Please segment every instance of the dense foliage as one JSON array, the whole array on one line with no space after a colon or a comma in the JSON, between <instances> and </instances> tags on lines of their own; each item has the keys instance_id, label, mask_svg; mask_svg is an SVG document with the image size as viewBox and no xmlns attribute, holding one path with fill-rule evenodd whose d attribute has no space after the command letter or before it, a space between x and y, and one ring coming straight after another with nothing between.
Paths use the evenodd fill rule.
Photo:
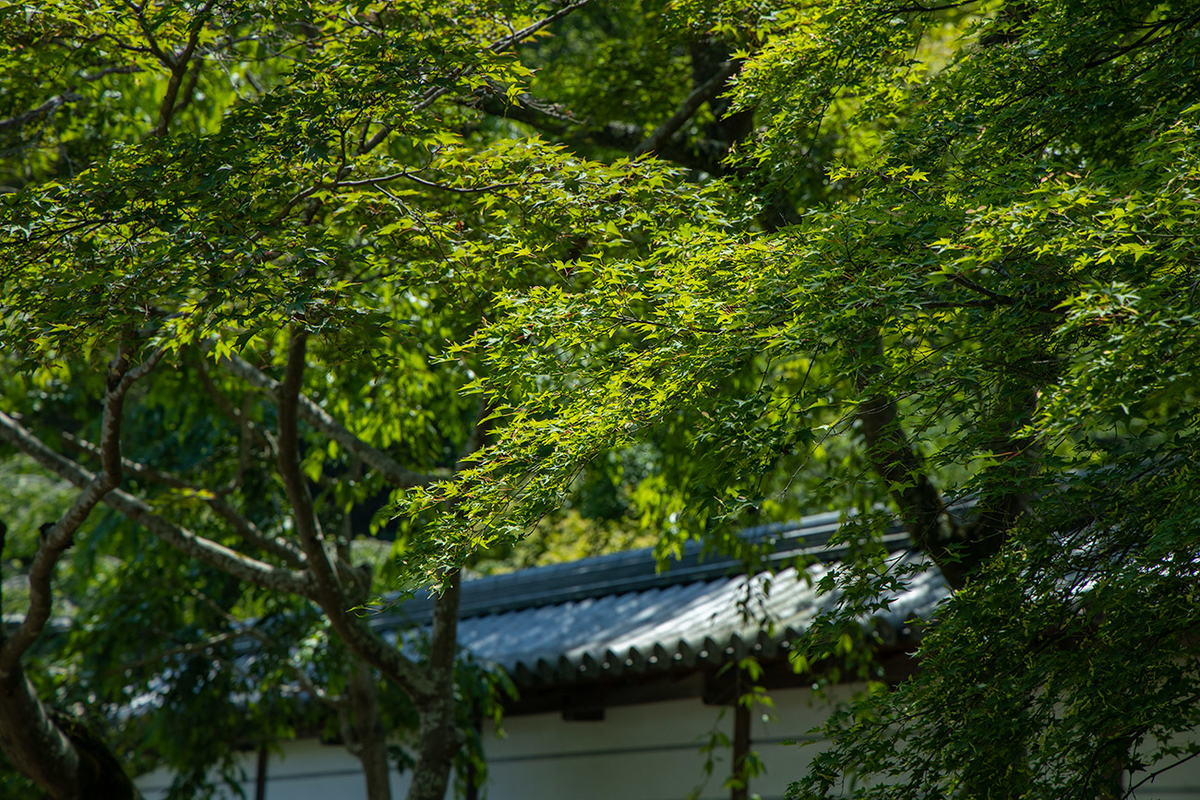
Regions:
<instances>
[{"instance_id":1,"label":"dense foliage","mask_svg":"<svg viewBox=\"0 0 1200 800\"><path fill-rule=\"evenodd\" d=\"M771 7L733 93L733 112L753 110L758 126L738 151L739 178L790 186L827 130L842 123L856 132L827 172L826 202L810 206L796 224L775 231L735 215L661 236L645 258L589 260L584 287L545 286L502 296L503 313L461 350L484 356L488 396L508 400L509 425L474 475L429 497L466 499L483 532L505 519L513 534L559 499L577 470L603 453L682 429L688 443L690 479L672 483L678 522L689 532L784 504L803 465L817 468L812 498L856 501L862 513L844 535L862 545L829 588L845 591L838 612L820 621L796 662L802 667L835 661L884 591L907 580L870 540L894 512L954 589L922 646L923 672L896 692L874 692L827 727L834 744L793 791L795 796L946 797L1115 797L1195 754L1197 581L1196 298L1200 18L1194 3L1082 2L921 4L846 2ZM717 25L737 37L733 3ZM855 443L851 453L832 457L833 439Z\"/></svg>"},{"instance_id":2,"label":"dense foliage","mask_svg":"<svg viewBox=\"0 0 1200 800\"><path fill-rule=\"evenodd\" d=\"M859 510L844 534L854 551L827 589L841 591L839 610L819 620L795 666L874 678L871 661L845 663L881 593L907 580L874 539L894 515L954 590L921 644L924 670L895 692L874 690L828 724L832 745L793 789L795 797L1111 797L1193 755L1197 711L1196 292L1200 13L1192 2L1058 0L929 4L860 0L772 2L262 4L214 1L180 4L68 2L4 13L0 309L4 441L41 466L9 460L7 469L82 489L44 500L59 519L39 535L29 511L5 509L29 579L24 623L0 646L0 732L22 719L74 762L56 733L75 729L22 704L22 661L44 646L52 593L78 601L87 646L64 651L73 681L114 662L142 676L92 683L109 704L162 672L152 657L171 646L206 655L237 625L283 626L272 673L246 679L282 689L325 661L313 693L340 701L349 743L369 743L375 723L414 714L432 751L418 753L419 797L436 797L458 739L452 698L452 615L459 566L482 551L501 552L566 502L581 531L629 520L661 530L664 554L690 535L735 548L738 524L832 506ZM445 588L427 665L414 664L345 610L384 588L424 583ZM145 654L109 623L132 621L175 637ZM56 796L36 753L1 735L9 759ZM230 735L260 741L281 732L270 706ZM385 714L369 664L409 697ZM140 595L147 583L194 598L165 611ZM382 560L366 536L384 530L396 543ZM160 756L193 753L162 729ZM209 679L215 693L238 692L225 673ZM36 687L69 700L66 680Z\"/></svg>"},{"instance_id":3,"label":"dense foliage","mask_svg":"<svg viewBox=\"0 0 1200 800\"><path fill-rule=\"evenodd\" d=\"M491 433L491 407L460 391L481 369L477 358L444 359L444 352L498 313L492 297L503 289L572 281L570 262L637 252L645 230L668 230L693 213L672 172L653 160L608 165L531 136L505 118L533 79L538 37L585 5L492 4L100 3L84 1L2 9L0 259L0 454L19 491L0 501L6 527L9 629L0 646L0 743L15 769L57 799L129 791L109 747L134 770L162 761L177 771L176 795L203 794L210 765L232 766L237 748L267 744L300 728L342 740L363 762L369 797L387 798L389 770L412 768L412 797L442 797L451 762L491 704L495 679L454 663L458 567L417 575L395 569L425 522L391 522L385 507L411 488L451 477ZM398 650L355 611L377 595L431 583L442 591L424 654ZM639 142L649 105L688 90L669 84L675 70L614 129ZM390 747L389 734L408 727L408 753ZM580 75L567 74L558 81L581 92ZM71 632L54 635L67 614Z\"/></svg>"}]
</instances>

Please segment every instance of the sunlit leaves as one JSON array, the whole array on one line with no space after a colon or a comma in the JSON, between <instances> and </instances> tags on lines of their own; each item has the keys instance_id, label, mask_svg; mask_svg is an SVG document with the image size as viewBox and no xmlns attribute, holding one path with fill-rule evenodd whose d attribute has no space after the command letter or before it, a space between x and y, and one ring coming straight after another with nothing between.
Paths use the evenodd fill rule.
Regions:
<instances>
[{"instance_id":1,"label":"sunlit leaves","mask_svg":"<svg viewBox=\"0 0 1200 800\"><path fill-rule=\"evenodd\" d=\"M505 404L506 432L461 481L435 488L416 508L454 499L473 523L469 539L447 525L438 532L455 557L484 541L512 537L562 499L586 466L609 451L666 439L687 456L675 488L661 474L642 479L635 495L663 513L654 522L694 532L788 505L791 477L818 461L823 479L802 481L811 502L848 501L866 512L915 484L918 475L873 476L852 438L863 401L880 394L894 399L902 425L947 499L990 504L1023 496L1031 504L991 567L980 561L976 586L938 611L944 626L927 651L941 668L903 694L876 695L830 726L838 744L803 789L816 796L839 791L849 775L903 779L887 790L894 797L981 793L991 779L1008 796L1100 791L1082 765L1097 757L1117 771L1147 761L1145 730L1183 730L1197 721L1176 706L1195 691L1177 638L1136 662L1162 680L1141 695L1140 722L1091 740L1103 716L1095 681L1115 688L1138 678L1106 648L1122 634L1106 627L1075 629L1074 608L1094 602L1136 628L1138 613L1162 631L1181 631L1194 622L1186 612L1173 617L1153 601L1153 587L1171 577L1148 566L1174 546L1194 560L1194 504L1180 482L1194 459L1196 401L1195 260L1195 17L1190 8L1137 3L1114 16L1103 3L975 4L940 11L848 1L800 10L778 9L774 34L741 74L735 96L762 121L750 160L769 177L795 174L807 146L840 114L865 130L829 177L842 197L775 235L762 234L735 215L666 227L639 241L616 222L603 231L643 250L605 252L573 262L572 281L500 295L498 314L462 350L488 367L479 389ZM913 573L888 568L875 541L883 522L865 513L844 541L855 546L853 563L823 588L840 590L841 609L821 623L806 663L849 657L882 590L901 588ZM1128 593L1057 583L1084 574L1115 581L1117 552L1133 564ZM1059 625L1080 636L1052 657L1038 647Z\"/></svg>"}]
</instances>

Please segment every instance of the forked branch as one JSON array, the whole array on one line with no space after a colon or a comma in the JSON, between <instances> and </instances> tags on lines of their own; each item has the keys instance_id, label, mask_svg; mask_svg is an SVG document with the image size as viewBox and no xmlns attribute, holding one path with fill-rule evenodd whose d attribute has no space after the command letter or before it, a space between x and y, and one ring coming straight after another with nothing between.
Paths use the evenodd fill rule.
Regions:
<instances>
[{"instance_id":1,"label":"forked branch","mask_svg":"<svg viewBox=\"0 0 1200 800\"><path fill-rule=\"evenodd\" d=\"M129 366L130 346L122 339L108 369L99 452L103 470L88 480L65 514L54 524L43 530L39 544L30 568L29 580L30 592L29 606L23 620L13 635L0 648L0 674L9 674L40 634L51 614L52 598L51 580L56 566L66 549L73 544L75 534L97 504L102 501L106 494L119 485L123 476L120 452L120 438L122 414L125 397L133 383L151 371L163 357L162 349L154 350L145 361L134 367Z\"/></svg>"},{"instance_id":2,"label":"forked branch","mask_svg":"<svg viewBox=\"0 0 1200 800\"><path fill-rule=\"evenodd\" d=\"M284 381L278 385L279 449L278 464L292 510L295 527L315 585L315 598L329 619L334 630L350 649L419 701L431 695L437 688L423 670L378 636L350 610L355 603L349 591L355 588L345 586L326 546L315 514L311 496L300 465L298 422L303 405L300 390L305 368L307 332L296 328L291 335Z\"/></svg>"}]
</instances>

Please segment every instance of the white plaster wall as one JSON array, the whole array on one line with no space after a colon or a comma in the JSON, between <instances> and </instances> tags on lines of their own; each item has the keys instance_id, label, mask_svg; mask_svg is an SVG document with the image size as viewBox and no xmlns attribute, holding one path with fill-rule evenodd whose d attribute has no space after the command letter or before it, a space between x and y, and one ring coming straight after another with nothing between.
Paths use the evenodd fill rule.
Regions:
<instances>
[{"instance_id":1,"label":"white plaster wall","mask_svg":"<svg viewBox=\"0 0 1200 800\"><path fill-rule=\"evenodd\" d=\"M508 738L488 738L489 780L487 786L488 800L523 800L527 798L576 798L580 800L682 800L699 787L701 800L730 797L723 783L730 769L731 752L726 748L714 751L713 775L705 779L703 745L717 729L732 740L733 712L703 705L698 698L643 705L608 708L603 722L564 722L558 713L515 718L504 723ZM752 740L768 771L750 786L765 798L781 797L788 784L799 776L815 752L814 748L780 744L785 740L805 741L808 731L822 721L825 706L807 688L772 692L775 709L756 709L752 718Z\"/></svg>"},{"instance_id":2,"label":"white plaster wall","mask_svg":"<svg viewBox=\"0 0 1200 800\"><path fill-rule=\"evenodd\" d=\"M485 796L490 800L681 800L699 788L701 800L729 797L722 783L730 768L730 750L718 747L712 754L713 775L706 778L703 746L717 730L732 739L733 711L707 706L696 698L642 705L608 708L603 722L565 721L556 713L507 718L500 736L492 727L485 731L485 748L490 766ZM267 800L356 800L365 796L358 762L341 747L305 740L288 743L283 752L269 757ZM778 707L768 710L776 720L766 723L761 712L755 712L752 738L769 771L751 787L765 798L781 797L788 783L797 776L811 757L800 748L778 744L783 739L801 740L820 720L824 711L807 690L791 690L772 693ZM161 800L170 784L170 775L161 769L137 779L146 800ZM253 798L256 753L246 753L240 763L247 779L241 784L247 798ZM402 799L408 779L393 775L393 797Z\"/></svg>"},{"instance_id":3,"label":"white plaster wall","mask_svg":"<svg viewBox=\"0 0 1200 800\"><path fill-rule=\"evenodd\" d=\"M325 745L311 739L297 742L285 752L284 757L269 758L267 770L268 779L267 800L352 800L365 797L365 785L360 762L341 745ZM393 797L403 798L408 786L408 780L393 771L391 779ZM253 783L246 797L253 798Z\"/></svg>"},{"instance_id":4,"label":"white plaster wall","mask_svg":"<svg viewBox=\"0 0 1200 800\"><path fill-rule=\"evenodd\" d=\"M854 687L836 687L827 699L823 699L808 689L777 690L770 693L776 708L755 709L752 716L751 745L763 762L766 772L751 783L751 791L759 794L765 799L782 797L788 785L802 776L815 755L824 745L822 741L813 737L809 731L823 723L831 703L849 699ZM798 744L785 744L790 741Z\"/></svg>"},{"instance_id":5,"label":"white plaster wall","mask_svg":"<svg viewBox=\"0 0 1200 800\"><path fill-rule=\"evenodd\" d=\"M1174 762L1168 761L1152 766L1147 772L1134 774L1132 782L1135 792L1134 797L1138 800L1183 800L1187 798L1200 798L1200 756L1186 761L1157 775L1151 774L1167 767ZM1157 743L1149 741L1142 751L1147 754L1157 749ZM1180 746L1187 745L1183 739L1172 740L1172 744ZM1181 755L1178 759L1187 758Z\"/></svg>"},{"instance_id":6,"label":"white plaster wall","mask_svg":"<svg viewBox=\"0 0 1200 800\"><path fill-rule=\"evenodd\" d=\"M608 708L603 722L564 721L558 713L514 717L505 721L501 737L491 728L484 732L490 771L485 789L488 800L682 800L699 787L700 800L730 797L723 783L730 767L729 749L715 750L713 774L706 782L701 746L715 729L732 739L733 712L707 706L696 698L642 705ZM785 740L806 741L810 730L821 723L828 706L806 689L772 691L775 709L756 709L752 718L752 743L768 771L753 782L750 790L766 800L782 798L788 784L803 774L822 742L802 746L781 744ZM359 763L342 747L301 739L269 758L267 800L359 800L365 796ZM1200 757L1145 784L1136 793L1137 800L1177 800L1200 797ZM161 771L143 776L136 782L147 800L162 800L171 778ZM254 798L255 753L247 753L242 761L247 779L242 785L246 798ZM393 774L393 798L403 800L408 779ZM853 687L841 687L837 695L847 697Z\"/></svg>"},{"instance_id":7,"label":"white plaster wall","mask_svg":"<svg viewBox=\"0 0 1200 800\"><path fill-rule=\"evenodd\" d=\"M325 745L314 739L305 739L286 743L282 754L272 753L268 761L266 800L359 800L365 797L364 778L359 762L341 745ZM134 781L147 800L162 800L171 782L171 775L164 770L157 770ZM251 800L255 797L256 752L248 752L242 758L240 763L246 779L240 784L245 798ZM393 798L401 800L409 782L393 772L392 781ZM238 796L227 790L218 796L224 800L233 800Z\"/></svg>"},{"instance_id":8,"label":"white plaster wall","mask_svg":"<svg viewBox=\"0 0 1200 800\"><path fill-rule=\"evenodd\" d=\"M603 721L564 722L558 713L511 718L504 722L505 738L498 738L489 730L485 744L490 769L486 786L488 800L523 800L527 798L623 798L627 800L681 800L704 782L704 756L699 749L714 729L732 735L731 716L691 699L644 705L608 708ZM701 798L729 796L715 777L703 790ZM715 773L728 768L728 754L721 751Z\"/></svg>"}]
</instances>

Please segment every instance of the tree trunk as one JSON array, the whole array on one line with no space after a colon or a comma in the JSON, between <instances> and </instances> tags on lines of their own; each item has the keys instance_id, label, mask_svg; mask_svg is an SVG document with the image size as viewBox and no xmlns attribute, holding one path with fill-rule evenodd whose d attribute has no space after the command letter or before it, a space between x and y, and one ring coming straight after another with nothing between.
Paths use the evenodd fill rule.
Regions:
<instances>
[{"instance_id":1,"label":"tree trunk","mask_svg":"<svg viewBox=\"0 0 1200 800\"><path fill-rule=\"evenodd\" d=\"M355 753L362 763L365 779L367 800L391 800L386 734L380 712L376 679L370 667L364 662L358 661L351 676L349 693L357 739Z\"/></svg>"},{"instance_id":2,"label":"tree trunk","mask_svg":"<svg viewBox=\"0 0 1200 800\"><path fill-rule=\"evenodd\" d=\"M53 800L136 800L135 789L120 764L102 740L95 736L81 723L65 715L55 713L41 702L20 666L0 678L0 718L5 722L0 728L0 746L14 767L28 777Z\"/></svg>"},{"instance_id":3,"label":"tree trunk","mask_svg":"<svg viewBox=\"0 0 1200 800\"><path fill-rule=\"evenodd\" d=\"M419 718L417 759L407 800L443 800L447 789L452 761L461 744L455 725L454 673L457 644L456 640L461 574L458 569L447 575L446 587L435 603L428 672L434 684L433 692L416 701Z\"/></svg>"}]
</instances>

